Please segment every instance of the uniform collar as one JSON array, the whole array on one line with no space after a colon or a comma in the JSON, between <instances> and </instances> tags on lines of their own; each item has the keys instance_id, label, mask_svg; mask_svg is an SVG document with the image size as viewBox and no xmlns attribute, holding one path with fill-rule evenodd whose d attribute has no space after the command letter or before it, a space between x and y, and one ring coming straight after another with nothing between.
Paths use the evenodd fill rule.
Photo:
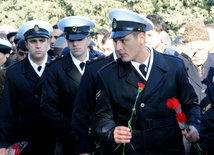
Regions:
<instances>
[{"instance_id":1,"label":"uniform collar","mask_svg":"<svg viewBox=\"0 0 214 155\"><path fill-rule=\"evenodd\" d=\"M45 58L41 65L37 65L38 64L34 63L30 57L30 52L28 55L28 59L31 65L34 69L34 71L39 75L37 76L41 77L44 71L48 57L47 53L46 52ZM36 69L40 66L42 67L40 71L39 71Z\"/></svg>"},{"instance_id":2,"label":"uniform collar","mask_svg":"<svg viewBox=\"0 0 214 155\"><path fill-rule=\"evenodd\" d=\"M73 56L72 52L70 50L70 54L73 61L76 66L82 75L84 72L85 68L84 66L83 70L81 70L80 65L80 63L84 62L85 64L87 60L88 62L89 58L89 51L87 51L87 55L85 59L83 60L85 61L81 61L77 59L77 58Z\"/></svg>"}]
</instances>

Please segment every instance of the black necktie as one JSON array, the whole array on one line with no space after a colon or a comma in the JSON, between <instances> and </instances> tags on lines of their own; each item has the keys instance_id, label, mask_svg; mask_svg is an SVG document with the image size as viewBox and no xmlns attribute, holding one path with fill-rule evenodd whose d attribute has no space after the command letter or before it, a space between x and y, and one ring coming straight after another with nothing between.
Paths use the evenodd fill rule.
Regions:
<instances>
[{"instance_id":1,"label":"black necktie","mask_svg":"<svg viewBox=\"0 0 214 155\"><path fill-rule=\"evenodd\" d=\"M83 70L83 67L84 69L85 63L83 62L81 62L80 65L81 70Z\"/></svg>"},{"instance_id":2,"label":"black necktie","mask_svg":"<svg viewBox=\"0 0 214 155\"><path fill-rule=\"evenodd\" d=\"M145 78L147 73L146 70L145 72L146 66L145 64L141 64L139 67L139 68L141 72L144 76Z\"/></svg>"},{"instance_id":3,"label":"black necktie","mask_svg":"<svg viewBox=\"0 0 214 155\"><path fill-rule=\"evenodd\" d=\"M39 73L42 68L42 66L38 66L37 71L38 69Z\"/></svg>"}]
</instances>

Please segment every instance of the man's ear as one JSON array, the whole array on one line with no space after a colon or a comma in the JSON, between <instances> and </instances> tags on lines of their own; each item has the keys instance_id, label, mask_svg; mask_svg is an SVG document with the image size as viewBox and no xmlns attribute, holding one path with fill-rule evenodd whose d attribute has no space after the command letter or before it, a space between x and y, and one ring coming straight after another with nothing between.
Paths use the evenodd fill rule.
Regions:
<instances>
[{"instance_id":1,"label":"man's ear","mask_svg":"<svg viewBox=\"0 0 214 155\"><path fill-rule=\"evenodd\" d=\"M145 43L146 35L144 32L140 32L138 35L139 42L144 44Z\"/></svg>"}]
</instances>

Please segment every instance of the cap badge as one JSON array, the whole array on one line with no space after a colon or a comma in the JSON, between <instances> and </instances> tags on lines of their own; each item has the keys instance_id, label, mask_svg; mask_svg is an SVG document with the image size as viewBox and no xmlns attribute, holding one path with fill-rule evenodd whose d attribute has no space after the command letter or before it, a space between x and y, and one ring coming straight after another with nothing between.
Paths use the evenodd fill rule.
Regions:
<instances>
[{"instance_id":1,"label":"cap badge","mask_svg":"<svg viewBox=\"0 0 214 155\"><path fill-rule=\"evenodd\" d=\"M112 28L115 29L117 28L117 22L115 18L113 19Z\"/></svg>"},{"instance_id":2,"label":"cap badge","mask_svg":"<svg viewBox=\"0 0 214 155\"><path fill-rule=\"evenodd\" d=\"M38 32L39 30L39 26L37 25L34 26L34 31Z\"/></svg>"},{"instance_id":3,"label":"cap badge","mask_svg":"<svg viewBox=\"0 0 214 155\"><path fill-rule=\"evenodd\" d=\"M74 25L74 27L72 27L72 31L75 32L77 31L77 29Z\"/></svg>"}]
</instances>

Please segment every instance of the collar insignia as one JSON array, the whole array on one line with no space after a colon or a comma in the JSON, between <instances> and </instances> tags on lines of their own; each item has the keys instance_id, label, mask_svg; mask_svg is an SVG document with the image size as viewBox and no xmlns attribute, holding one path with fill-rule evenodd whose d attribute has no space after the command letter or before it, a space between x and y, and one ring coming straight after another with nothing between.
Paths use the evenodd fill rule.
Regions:
<instances>
[{"instance_id":1,"label":"collar insignia","mask_svg":"<svg viewBox=\"0 0 214 155\"><path fill-rule=\"evenodd\" d=\"M211 104L208 104L207 106L203 108L202 112L203 116L211 107Z\"/></svg>"}]
</instances>

